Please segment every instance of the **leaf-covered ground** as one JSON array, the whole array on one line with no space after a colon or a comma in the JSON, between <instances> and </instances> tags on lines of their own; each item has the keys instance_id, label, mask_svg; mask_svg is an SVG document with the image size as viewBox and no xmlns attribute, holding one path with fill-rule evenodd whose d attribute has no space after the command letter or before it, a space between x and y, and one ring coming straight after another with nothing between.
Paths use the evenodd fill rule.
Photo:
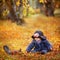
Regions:
<instances>
[{"instance_id":1,"label":"leaf-covered ground","mask_svg":"<svg viewBox=\"0 0 60 60\"><path fill-rule=\"evenodd\" d=\"M17 23L12 23L11 20L1 20L0 23L0 60L60 60L60 18L56 17L47 17L43 15L35 15L30 17L24 18L26 23L27 24L25 24L22 26L15 24ZM52 45L53 47L53 51L44 55L39 54L35 53L37 54L25 54L25 52L26 48L31 41L33 39L31 37L36 30L40 30L44 32L44 34ZM8 45L9 46L11 50L19 50L21 48L23 52L24 53L19 52L21 53L14 55L10 56L5 53L3 49L3 47L4 45Z\"/></svg>"}]
</instances>

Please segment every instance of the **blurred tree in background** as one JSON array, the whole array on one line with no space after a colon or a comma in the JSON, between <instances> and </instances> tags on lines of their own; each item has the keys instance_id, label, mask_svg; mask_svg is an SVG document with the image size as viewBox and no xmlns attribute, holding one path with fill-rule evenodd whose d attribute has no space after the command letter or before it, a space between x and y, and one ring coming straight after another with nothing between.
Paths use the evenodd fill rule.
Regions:
<instances>
[{"instance_id":1,"label":"blurred tree in background","mask_svg":"<svg viewBox=\"0 0 60 60\"><path fill-rule=\"evenodd\" d=\"M40 11L43 10L44 12L44 6L43 8L41 7L41 3L44 5L44 0L0 0L0 19L11 19L13 21L18 23L19 24L23 23L24 21L24 19L23 18L32 14L33 14L37 13L35 12L38 11L37 9L41 10ZM54 8L56 7L59 8L60 8L60 0L54 0L55 7ZM40 12L39 12L39 13L40 13Z\"/></svg>"},{"instance_id":2,"label":"blurred tree in background","mask_svg":"<svg viewBox=\"0 0 60 60\"><path fill-rule=\"evenodd\" d=\"M60 0L55 0L55 2L56 8L60 8Z\"/></svg>"},{"instance_id":3,"label":"blurred tree in background","mask_svg":"<svg viewBox=\"0 0 60 60\"><path fill-rule=\"evenodd\" d=\"M15 21L20 24L24 22L23 17L22 18L18 17L16 6L16 1L14 0L0 0L0 10L1 14L0 15L3 20L5 18L3 17L8 18L13 20L11 21L14 21L15 23ZM21 2L21 4L22 4L22 3Z\"/></svg>"}]
</instances>

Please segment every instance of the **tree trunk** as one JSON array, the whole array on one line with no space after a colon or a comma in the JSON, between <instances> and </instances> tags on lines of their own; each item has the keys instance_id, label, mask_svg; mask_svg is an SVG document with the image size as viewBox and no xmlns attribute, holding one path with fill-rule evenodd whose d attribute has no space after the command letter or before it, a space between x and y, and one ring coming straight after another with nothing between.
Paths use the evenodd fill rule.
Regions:
<instances>
[{"instance_id":1,"label":"tree trunk","mask_svg":"<svg viewBox=\"0 0 60 60\"><path fill-rule=\"evenodd\" d=\"M20 24L21 24L25 21L22 19L18 18L18 15L16 15L16 11L15 11L14 7L16 7L15 3L14 5L15 1L13 0L3 0L5 1L5 5L6 5L10 12L11 18L12 16L12 21L15 22L19 23ZM2 9L0 6L0 11L1 13L1 9ZM1 4L1 6L2 6L2 5ZM0 15L1 15L1 14L0 13Z\"/></svg>"}]
</instances>

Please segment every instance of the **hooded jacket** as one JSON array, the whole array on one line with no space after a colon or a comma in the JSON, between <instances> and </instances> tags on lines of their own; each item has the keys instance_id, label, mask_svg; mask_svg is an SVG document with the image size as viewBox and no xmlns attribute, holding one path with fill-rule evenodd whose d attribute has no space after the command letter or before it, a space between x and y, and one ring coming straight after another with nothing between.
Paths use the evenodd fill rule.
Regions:
<instances>
[{"instance_id":1,"label":"hooded jacket","mask_svg":"<svg viewBox=\"0 0 60 60\"><path fill-rule=\"evenodd\" d=\"M42 36L41 40L42 41L38 43L37 41L33 39L31 43L29 45L26 50L26 51L30 52L33 48L36 52L39 52L43 50L50 51L52 47L51 45L46 38L41 31L37 31L33 34L38 33L39 33L40 36Z\"/></svg>"}]
</instances>

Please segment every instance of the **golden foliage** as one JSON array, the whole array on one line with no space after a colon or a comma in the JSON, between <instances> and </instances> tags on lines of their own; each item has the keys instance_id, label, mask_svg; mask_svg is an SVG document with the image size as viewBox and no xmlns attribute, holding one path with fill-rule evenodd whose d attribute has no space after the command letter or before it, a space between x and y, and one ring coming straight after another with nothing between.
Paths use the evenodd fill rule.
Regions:
<instances>
[{"instance_id":1,"label":"golden foliage","mask_svg":"<svg viewBox=\"0 0 60 60\"><path fill-rule=\"evenodd\" d=\"M4 44L5 45L8 45L9 46L11 50L19 50L21 48L24 53L25 51L27 46L31 41L32 40L31 37L36 30L40 30L44 32L44 34L51 43L53 46L54 51L45 55L41 56L39 53L39 55L35 54L28 54L30 55L25 54L29 57L27 57L23 54L18 55L14 56L14 58L17 57L16 59L20 60L18 59L22 60L21 59L25 60L24 59L32 60L37 59L35 60L42 59L44 60L46 58L47 60L49 56L50 58L49 59L53 57L57 54L57 51L59 51L60 41L60 36L57 30L59 30L57 28L59 27L60 23L59 22L59 18L48 17L48 18L44 16L40 15L42 16L35 16L27 18L25 18L26 24L25 26L21 26L17 25L16 24L11 22L10 20L8 21L9 20L4 21L0 21L0 47L1 49L0 50L4 52L2 48ZM7 59L11 59L11 57L8 58L7 56ZM40 18L43 17L45 18ZM59 59L58 56L57 58ZM23 57L20 57L21 56Z\"/></svg>"},{"instance_id":2,"label":"golden foliage","mask_svg":"<svg viewBox=\"0 0 60 60\"><path fill-rule=\"evenodd\" d=\"M4 10L2 14L3 16L7 16L9 14L9 10L7 9L5 10Z\"/></svg>"}]
</instances>

